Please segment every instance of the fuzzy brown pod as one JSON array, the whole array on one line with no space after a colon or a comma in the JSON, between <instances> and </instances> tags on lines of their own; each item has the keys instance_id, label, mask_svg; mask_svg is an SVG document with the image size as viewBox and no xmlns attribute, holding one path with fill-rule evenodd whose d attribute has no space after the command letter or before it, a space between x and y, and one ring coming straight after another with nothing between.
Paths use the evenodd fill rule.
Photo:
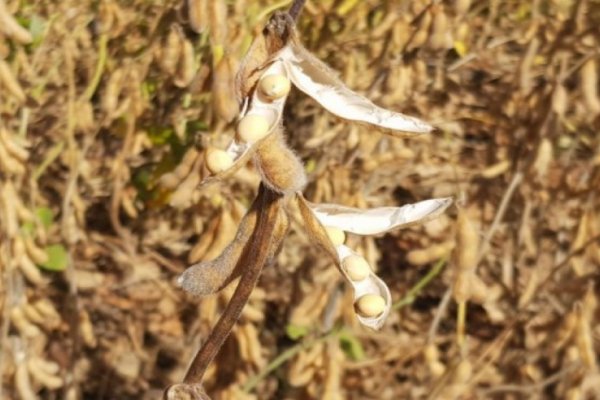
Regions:
<instances>
[{"instance_id":1,"label":"fuzzy brown pod","mask_svg":"<svg viewBox=\"0 0 600 400\"><path fill-rule=\"evenodd\" d=\"M257 213L257 206L255 203L244 217L240 223L234 239L223 251L216 259L195 264L186 269L183 273L177 280L177 284L183 289L188 292L195 295L206 295L214 293L220 290L235 278L234 270L243 251L245 245L248 241L256 225Z\"/></svg>"},{"instance_id":2,"label":"fuzzy brown pod","mask_svg":"<svg viewBox=\"0 0 600 400\"><path fill-rule=\"evenodd\" d=\"M244 252L254 251L248 246L251 236L256 232L257 216L262 203L258 197L248 212L241 221L235 237L219 256L213 260L198 263L191 266L183 272L177 280L177 284L190 294L203 296L216 293L241 274L243 265L239 262L243 257ZM267 263L272 261L289 227L289 219L285 210L279 209L270 249L267 258Z\"/></svg>"},{"instance_id":3,"label":"fuzzy brown pod","mask_svg":"<svg viewBox=\"0 0 600 400\"><path fill-rule=\"evenodd\" d=\"M306 176L302 162L286 144L280 127L259 145L255 157L255 162L261 174L262 179L265 184L273 190L284 195L291 195L296 192L303 190L307 182Z\"/></svg>"}]
</instances>

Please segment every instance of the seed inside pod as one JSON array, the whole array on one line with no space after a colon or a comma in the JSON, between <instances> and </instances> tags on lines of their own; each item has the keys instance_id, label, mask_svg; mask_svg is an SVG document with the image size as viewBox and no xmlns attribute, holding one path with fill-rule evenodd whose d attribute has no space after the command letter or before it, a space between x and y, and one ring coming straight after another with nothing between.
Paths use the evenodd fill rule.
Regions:
<instances>
[{"instance_id":1,"label":"seed inside pod","mask_svg":"<svg viewBox=\"0 0 600 400\"><path fill-rule=\"evenodd\" d=\"M368 318L375 317L383 313L385 309L385 302L384 298L378 295L374 294L366 294L358 299L355 303L355 308L357 312L362 316Z\"/></svg>"},{"instance_id":2,"label":"seed inside pod","mask_svg":"<svg viewBox=\"0 0 600 400\"><path fill-rule=\"evenodd\" d=\"M348 276L352 281L361 281L367 277L370 273L370 267L367 261L363 257L356 255L351 255L344 258L342 262L342 265Z\"/></svg>"},{"instance_id":3,"label":"seed inside pod","mask_svg":"<svg viewBox=\"0 0 600 400\"><path fill-rule=\"evenodd\" d=\"M211 173L215 174L221 172L230 168L233 164L233 160L231 156L226 152L222 150L218 149L211 148L206 151L205 161L207 167Z\"/></svg>"},{"instance_id":4,"label":"seed inside pod","mask_svg":"<svg viewBox=\"0 0 600 400\"><path fill-rule=\"evenodd\" d=\"M290 80L283 75L277 74L269 75L262 78L259 84L260 95L261 94L270 100L278 99L285 96L289 93L291 86Z\"/></svg>"},{"instance_id":5,"label":"seed inside pod","mask_svg":"<svg viewBox=\"0 0 600 400\"><path fill-rule=\"evenodd\" d=\"M250 114L243 117L238 123L236 131L239 140L246 143L252 143L257 141L263 138L268 134L269 130L269 126L268 122L266 118L260 115L254 115Z\"/></svg>"},{"instance_id":6,"label":"seed inside pod","mask_svg":"<svg viewBox=\"0 0 600 400\"><path fill-rule=\"evenodd\" d=\"M332 227L325 227L328 236L334 246L338 246L344 243L345 239L345 235L344 231L338 228Z\"/></svg>"}]
</instances>

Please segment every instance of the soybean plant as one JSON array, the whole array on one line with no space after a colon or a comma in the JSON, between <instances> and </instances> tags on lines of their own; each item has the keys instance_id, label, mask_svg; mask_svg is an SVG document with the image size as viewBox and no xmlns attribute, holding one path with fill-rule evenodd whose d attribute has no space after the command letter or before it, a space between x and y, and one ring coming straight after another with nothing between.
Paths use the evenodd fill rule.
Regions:
<instances>
[{"instance_id":1,"label":"soybean plant","mask_svg":"<svg viewBox=\"0 0 600 400\"><path fill-rule=\"evenodd\" d=\"M259 36L255 39L243 61L236 77L236 91L241 110L237 123L235 136L226 150L209 149L205 155L206 166L212 174L201 183L205 184L226 178L251 159L262 178L257 196L241 223L234 239L216 259L192 265L178 278L179 287L191 294L205 296L216 292L238 277L240 281L227 307L208 338L193 360L182 384L173 385L164 393L167 399L188 398L209 399L201 385L204 373L233 327L257 282L263 267L274 260L289 228L289 213L295 208L300 211L307 231L315 244L326 252L353 290L356 315L361 324L374 329L381 328L393 305L389 289L362 256L344 244L345 232L361 235L378 234L424 221L440 215L453 201L449 198L432 199L400 207L387 207L364 210L332 204L313 204L304 198L302 192L307 182L303 163L286 142L282 119L283 111L289 91L294 86L313 98L328 111L345 120L369 124L392 136L401 137L430 133L434 128L419 119L381 108L344 85L331 69L302 46L294 24L303 2L296 0L290 11L274 13Z\"/></svg>"}]
</instances>

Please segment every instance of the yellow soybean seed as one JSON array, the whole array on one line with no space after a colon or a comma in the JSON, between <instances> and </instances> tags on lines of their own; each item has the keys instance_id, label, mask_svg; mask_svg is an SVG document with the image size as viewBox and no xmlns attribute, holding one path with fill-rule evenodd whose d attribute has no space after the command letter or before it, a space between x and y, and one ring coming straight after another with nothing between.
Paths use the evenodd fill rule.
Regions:
<instances>
[{"instance_id":1,"label":"yellow soybean seed","mask_svg":"<svg viewBox=\"0 0 600 400\"><path fill-rule=\"evenodd\" d=\"M358 314L364 317L370 318L375 317L380 315L384 312L385 308L385 301L383 297L379 295L373 294L366 294L358 299L355 303L355 308Z\"/></svg>"},{"instance_id":2,"label":"yellow soybean seed","mask_svg":"<svg viewBox=\"0 0 600 400\"><path fill-rule=\"evenodd\" d=\"M246 143L250 143L255 142L263 138L267 135L269 130L269 126L268 122L266 118L260 115L246 115L239 121L236 129L239 140Z\"/></svg>"},{"instance_id":3,"label":"yellow soybean seed","mask_svg":"<svg viewBox=\"0 0 600 400\"><path fill-rule=\"evenodd\" d=\"M291 86L290 80L283 75L274 74L272 75L268 75L262 78L259 84L260 93L268 99L273 100L278 99L285 96L289 93Z\"/></svg>"},{"instance_id":4,"label":"yellow soybean seed","mask_svg":"<svg viewBox=\"0 0 600 400\"><path fill-rule=\"evenodd\" d=\"M206 152L206 160L205 158L206 165L210 172L214 174L221 172L230 168L233 164L233 160L231 156L226 152L222 150L218 149L208 149Z\"/></svg>"},{"instance_id":5,"label":"yellow soybean seed","mask_svg":"<svg viewBox=\"0 0 600 400\"><path fill-rule=\"evenodd\" d=\"M369 265L367 261L362 257L357 255L351 255L343 259L342 263L343 267L347 274L349 278L353 281L361 281L369 276L371 270Z\"/></svg>"},{"instance_id":6,"label":"yellow soybean seed","mask_svg":"<svg viewBox=\"0 0 600 400\"><path fill-rule=\"evenodd\" d=\"M332 227L325 227L328 236L334 246L338 246L344 243L345 239L345 235L344 231L338 228Z\"/></svg>"}]
</instances>

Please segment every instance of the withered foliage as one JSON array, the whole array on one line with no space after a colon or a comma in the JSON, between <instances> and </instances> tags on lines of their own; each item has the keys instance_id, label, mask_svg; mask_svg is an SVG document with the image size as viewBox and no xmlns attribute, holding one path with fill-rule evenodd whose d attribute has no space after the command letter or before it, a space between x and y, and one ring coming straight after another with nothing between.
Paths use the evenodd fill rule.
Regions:
<instances>
[{"instance_id":1,"label":"withered foliage","mask_svg":"<svg viewBox=\"0 0 600 400\"><path fill-rule=\"evenodd\" d=\"M265 140L282 140L304 166L303 201L288 208L290 228L280 252L263 255L276 261L266 267L237 325L204 376L203 388L213 399L307 399L598 398L600 223L600 90L598 86L600 5L593 0L536 2L336 1L308 1L296 28L302 48L268 65L288 75L294 85L274 123L284 136L270 135ZM282 48L282 41L266 42L263 57L242 60L277 8L290 6L260 1L71 1L51 2L0 0L0 370L2 399L70 398L157 399L166 387L182 381L194 352L208 336L235 290L236 265L221 258L240 259L229 243L250 240L257 187L273 173L256 165L256 151L234 141L240 106L264 74L264 59ZM343 277L313 240L316 234L335 243L345 256L359 255L388 287L392 302L386 323L377 331L362 327L355 311L355 292L348 282L365 271L340 265ZM452 197L457 204L427 223L373 237L353 234L353 221L380 233L379 218L390 207ZM434 133L399 139L355 116L372 105L416 116L438 128ZM189 297L176 283L189 265L200 264L232 268L214 295ZM362 96L351 108L330 102L345 91L319 98L323 88L341 82ZM235 160L230 169L216 174L209 167L209 154L218 159L224 153ZM308 82L296 72L313 68L329 72ZM311 217L329 227L307 235L304 228ZM239 68L254 72L235 82ZM286 220L271 228L285 230ZM309 51L317 58L300 57Z\"/></svg>"}]
</instances>

